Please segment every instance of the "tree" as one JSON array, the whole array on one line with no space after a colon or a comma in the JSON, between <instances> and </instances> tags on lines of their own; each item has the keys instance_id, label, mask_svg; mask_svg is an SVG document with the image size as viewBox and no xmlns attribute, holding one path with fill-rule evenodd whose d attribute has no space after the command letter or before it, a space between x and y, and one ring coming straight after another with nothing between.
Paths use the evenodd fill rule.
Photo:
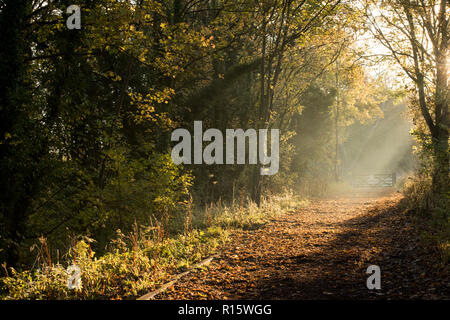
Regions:
<instances>
[{"instance_id":1,"label":"tree","mask_svg":"<svg viewBox=\"0 0 450 320\"><path fill-rule=\"evenodd\" d=\"M389 50L391 58L400 66L404 73L413 82L418 108L428 130L433 154L432 192L435 204L444 199L449 187L449 129L450 121L448 109L449 93L448 74L449 62L448 40L450 32L450 8L447 0L401 0L379 1L368 1L366 13L370 23L369 27L376 39Z\"/></svg>"},{"instance_id":2,"label":"tree","mask_svg":"<svg viewBox=\"0 0 450 320\"><path fill-rule=\"evenodd\" d=\"M25 228L25 213L31 202L33 195L36 191L38 178L42 173L39 161L45 151L40 135L42 127L34 126L30 116L26 111L30 100L31 85L28 79L29 71L24 61L29 49L27 36L22 33L27 21L27 17L31 11L31 1L2 1L0 11L0 26L4 31L0 36L2 44L0 50L0 117L1 121L0 138L0 177L2 182L0 189L0 254L13 263L17 262L19 253L19 246L24 236Z\"/></svg>"}]
</instances>

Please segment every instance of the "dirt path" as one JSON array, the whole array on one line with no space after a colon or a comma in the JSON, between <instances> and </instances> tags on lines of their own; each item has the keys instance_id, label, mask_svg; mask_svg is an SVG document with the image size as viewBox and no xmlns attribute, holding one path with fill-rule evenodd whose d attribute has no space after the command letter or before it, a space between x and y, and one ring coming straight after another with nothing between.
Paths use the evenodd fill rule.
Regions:
<instances>
[{"instance_id":1,"label":"dirt path","mask_svg":"<svg viewBox=\"0 0 450 320\"><path fill-rule=\"evenodd\" d=\"M204 270L195 271L157 298L162 299L416 299L450 299L450 292L448 268L435 271L436 253L422 243L407 216L398 209L398 203L402 197L398 194L374 198L345 198L322 200L314 200L305 208L280 216L261 229L236 232L229 243L221 249L219 258L215 260ZM366 286L366 268L373 264L381 266L381 290L368 290Z\"/></svg>"}]
</instances>

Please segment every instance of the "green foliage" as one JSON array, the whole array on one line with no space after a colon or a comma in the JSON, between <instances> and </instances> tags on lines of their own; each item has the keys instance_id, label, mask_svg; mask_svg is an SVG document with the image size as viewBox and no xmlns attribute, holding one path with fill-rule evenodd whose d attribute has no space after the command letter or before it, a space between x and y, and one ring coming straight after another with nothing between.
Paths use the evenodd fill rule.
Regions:
<instances>
[{"instance_id":1,"label":"green foliage","mask_svg":"<svg viewBox=\"0 0 450 320\"><path fill-rule=\"evenodd\" d=\"M147 267L165 266L182 267L196 260L213 246L217 235L206 236L191 229L204 226L252 228L266 222L274 211L289 208L291 204L266 199L295 187L301 197L321 194L327 190L340 158L335 150L334 139L341 148L353 133L350 126L369 124L382 116L380 105L389 97L389 91L367 75L352 38L361 18L351 6L338 0L320 2L311 0L237 1L162 1L156 0L130 1L72 1L82 9L82 30L68 30L65 26L67 1L7 1L2 2L0 21L2 32L0 87L0 176L3 182L0 192L0 260L19 270L28 270L34 257L28 250L39 239L48 239L48 247L41 244L41 255L47 259L67 250L68 240L79 234L95 241L71 244L87 271L83 291L78 293L61 290L62 267L46 265L55 272L34 274L21 273L10 288L22 288L30 276L37 281L36 290L28 294L19 290L17 295L27 297L112 297L123 288L135 292L159 280L159 272L151 277L140 272ZM201 166L176 166L171 160L171 130L180 127L191 129L194 120L202 120L206 128L280 129L280 172L275 176L261 178L257 165ZM128 235L133 232L135 224L142 228L157 226L162 232L157 243L137 249L109 250L117 229ZM97 257L83 256L88 250L96 251ZM161 259L152 262L150 253ZM137 265L130 267L132 257Z\"/></svg>"},{"instance_id":2,"label":"green foliage","mask_svg":"<svg viewBox=\"0 0 450 320\"><path fill-rule=\"evenodd\" d=\"M88 238L81 239L70 249L67 259L69 264L76 264L81 270L82 287L78 289L68 289L67 282L69 276L66 271L66 267L61 264L52 265L44 264L42 269L31 271L18 272L11 268L9 276L1 279L5 290L2 299L103 299L110 298L123 299L132 298L151 290L165 281L172 274L183 268L191 265L212 253L219 244L226 240L226 232L220 228L212 227L202 231L194 230L186 234L181 234L172 238L158 239L153 228L137 228L128 236L123 235L119 230L116 238L111 241L109 252L97 258L90 245L93 240Z\"/></svg>"},{"instance_id":3,"label":"green foliage","mask_svg":"<svg viewBox=\"0 0 450 320\"><path fill-rule=\"evenodd\" d=\"M84 236L73 239L73 244L69 249L62 264L58 261L54 265L48 253L46 240L41 239L41 245L36 262L40 268L19 272L12 268L4 268L8 275L0 279L3 288L1 299L130 299L155 289L175 274L185 270L193 264L214 253L217 247L227 241L229 232L234 228L253 229L267 223L273 216L305 206L305 202L298 199L290 192L282 196L264 197L260 207L250 200L242 201L228 206L220 202L209 206L203 210L197 210L193 217L188 214L184 216L183 229L178 230L178 234L168 237L163 225L157 222L147 227L134 224L133 231L126 235L118 229L116 235L108 244L108 251L100 256L93 250L92 246L95 240ZM80 289L69 289L67 283L69 276L66 271L67 266L75 264L80 268L82 284Z\"/></svg>"},{"instance_id":4,"label":"green foliage","mask_svg":"<svg viewBox=\"0 0 450 320\"><path fill-rule=\"evenodd\" d=\"M433 246L437 250L441 257L443 266L447 265L450 261L450 193L447 193L445 198L441 202L441 206L436 206L436 202L433 200L432 183L432 179L429 174L423 173L422 174L411 177L405 183L403 189L403 193L405 197L403 204L407 210L414 215L416 223L422 231L423 238Z\"/></svg>"}]
</instances>

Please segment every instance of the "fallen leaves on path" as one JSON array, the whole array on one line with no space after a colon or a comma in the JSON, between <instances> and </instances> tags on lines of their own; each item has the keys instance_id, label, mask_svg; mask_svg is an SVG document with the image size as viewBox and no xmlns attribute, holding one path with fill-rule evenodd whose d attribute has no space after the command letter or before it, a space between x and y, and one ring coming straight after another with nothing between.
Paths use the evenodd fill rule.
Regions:
<instances>
[{"instance_id":1,"label":"fallen leaves on path","mask_svg":"<svg viewBox=\"0 0 450 320\"><path fill-rule=\"evenodd\" d=\"M410 217L398 209L401 195L397 194L379 197L324 199L313 200L307 207L279 216L261 229L240 231L234 233L231 241L222 247L218 258L205 269L196 271L182 279L167 291L157 297L159 299L450 299L449 275L448 268L439 268L435 263L439 260L435 252L421 241L417 231L410 222ZM381 290L368 290L366 286L366 270L369 265L378 265L381 269Z\"/></svg>"}]
</instances>

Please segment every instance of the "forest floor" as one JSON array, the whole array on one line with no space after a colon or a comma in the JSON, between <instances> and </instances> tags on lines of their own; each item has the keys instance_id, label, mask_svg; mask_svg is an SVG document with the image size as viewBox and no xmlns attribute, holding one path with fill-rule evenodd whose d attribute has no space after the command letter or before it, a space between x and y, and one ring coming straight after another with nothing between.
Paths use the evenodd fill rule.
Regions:
<instances>
[{"instance_id":1,"label":"forest floor","mask_svg":"<svg viewBox=\"0 0 450 320\"><path fill-rule=\"evenodd\" d=\"M399 203L402 197L398 192L385 195L357 195L311 200L306 207L280 215L264 226L253 230L240 230L233 233L231 241L221 247L218 256L207 267L193 271L155 299L348 299L450 299L449 267L441 263L436 250L422 240L418 230L411 222L411 217L400 209ZM378 265L381 270L381 290L369 290L366 285L367 276L366 271L369 265Z\"/></svg>"}]
</instances>

